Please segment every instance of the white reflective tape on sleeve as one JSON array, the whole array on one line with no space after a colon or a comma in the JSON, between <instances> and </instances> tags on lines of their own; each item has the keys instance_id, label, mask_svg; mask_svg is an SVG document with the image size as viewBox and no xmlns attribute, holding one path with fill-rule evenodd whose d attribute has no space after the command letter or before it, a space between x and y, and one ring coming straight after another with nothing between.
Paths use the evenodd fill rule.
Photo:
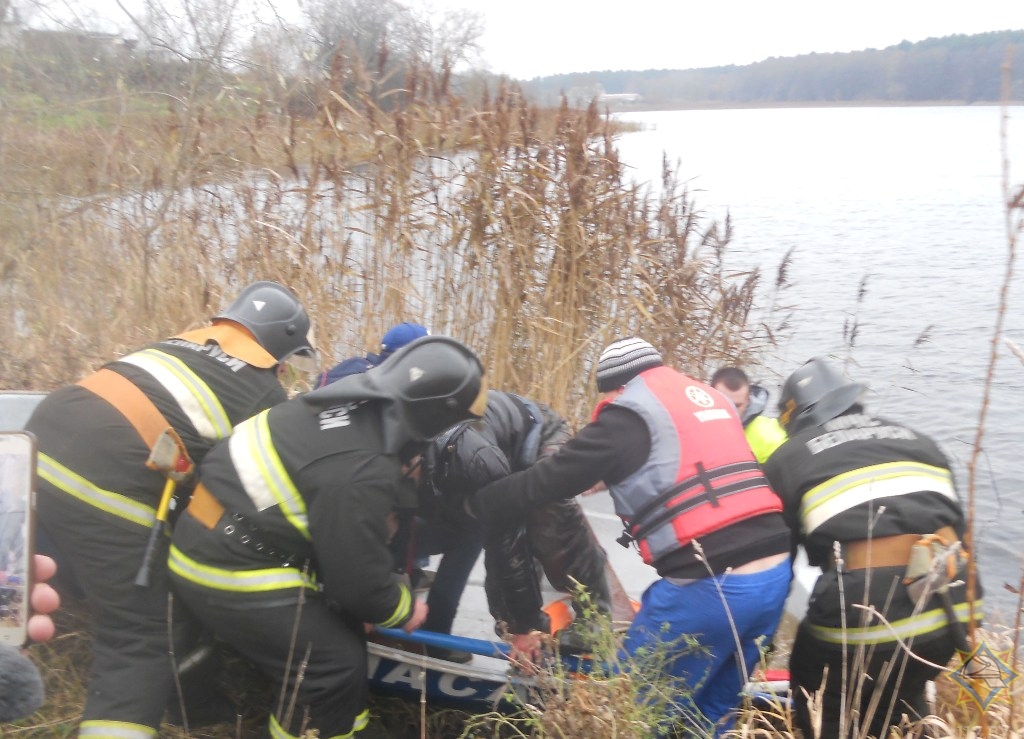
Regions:
<instances>
[{"instance_id":1,"label":"white reflective tape on sleeve","mask_svg":"<svg viewBox=\"0 0 1024 739\"><path fill-rule=\"evenodd\" d=\"M264 411L238 425L228 441L230 455L237 474L247 494L257 510L262 511L278 505L285 517L306 540L310 540L308 518L305 503L280 459L273 444L268 421L269 411Z\"/></svg>"},{"instance_id":2,"label":"white reflective tape on sleeve","mask_svg":"<svg viewBox=\"0 0 1024 739\"><path fill-rule=\"evenodd\" d=\"M155 349L147 349L124 357L120 361L133 365L147 372L169 392L192 423L201 437L211 442L226 437L231 433L231 423L215 393L182 361L170 355Z\"/></svg>"}]
</instances>

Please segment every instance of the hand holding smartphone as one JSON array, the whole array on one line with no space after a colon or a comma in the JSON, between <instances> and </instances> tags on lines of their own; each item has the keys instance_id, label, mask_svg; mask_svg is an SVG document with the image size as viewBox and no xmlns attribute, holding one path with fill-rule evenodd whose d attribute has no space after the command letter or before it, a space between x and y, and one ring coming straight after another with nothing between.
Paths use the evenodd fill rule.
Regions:
<instances>
[{"instance_id":1,"label":"hand holding smartphone","mask_svg":"<svg viewBox=\"0 0 1024 739\"><path fill-rule=\"evenodd\" d=\"M28 642L28 626L34 567L33 557L34 497L37 452L35 436L25 431L0 432L0 645L21 646Z\"/></svg>"}]
</instances>

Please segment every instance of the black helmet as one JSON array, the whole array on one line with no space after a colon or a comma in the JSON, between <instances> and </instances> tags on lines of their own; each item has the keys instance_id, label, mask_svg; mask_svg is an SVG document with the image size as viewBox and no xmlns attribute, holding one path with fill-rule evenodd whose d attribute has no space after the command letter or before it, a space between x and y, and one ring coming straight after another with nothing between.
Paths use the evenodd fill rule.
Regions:
<instances>
[{"instance_id":1,"label":"black helmet","mask_svg":"<svg viewBox=\"0 0 1024 739\"><path fill-rule=\"evenodd\" d=\"M258 281L247 286L228 308L214 316L214 320L230 320L240 324L249 330L260 345L280 362L297 353L315 355L315 350L309 337L310 319L297 297L282 285L269 281Z\"/></svg>"},{"instance_id":2,"label":"black helmet","mask_svg":"<svg viewBox=\"0 0 1024 739\"><path fill-rule=\"evenodd\" d=\"M789 376L783 386L779 403L780 421L790 436L808 427L819 425L838 416L859 402L866 389L865 385L848 381L822 357L815 357L808 361Z\"/></svg>"},{"instance_id":3,"label":"black helmet","mask_svg":"<svg viewBox=\"0 0 1024 739\"><path fill-rule=\"evenodd\" d=\"M333 383L312 391L302 396L306 403L324 409L344 403L378 400L386 402L383 418L386 449L395 454L407 441L425 442L461 421L482 417L486 407L487 391L481 363L474 353L460 342L446 336L425 336L398 350L379 365L364 372L346 376Z\"/></svg>"},{"instance_id":4,"label":"black helmet","mask_svg":"<svg viewBox=\"0 0 1024 739\"><path fill-rule=\"evenodd\" d=\"M487 402L487 392L481 363L475 354L460 342L445 336L425 336L398 350L380 365L366 373L374 376L379 387L399 403L406 423L416 440L428 440L462 420L482 417Z\"/></svg>"}]
</instances>

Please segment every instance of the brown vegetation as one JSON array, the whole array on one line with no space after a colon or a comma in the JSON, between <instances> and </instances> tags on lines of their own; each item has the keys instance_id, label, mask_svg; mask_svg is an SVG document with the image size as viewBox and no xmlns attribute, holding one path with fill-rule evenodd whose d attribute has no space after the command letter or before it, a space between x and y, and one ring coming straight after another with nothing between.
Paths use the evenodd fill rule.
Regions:
<instances>
[{"instance_id":1,"label":"brown vegetation","mask_svg":"<svg viewBox=\"0 0 1024 739\"><path fill-rule=\"evenodd\" d=\"M148 57L141 65L121 57L73 57L70 65L44 44L39 50L0 48L0 171L6 173L0 191L0 388L47 390L75 380L112 357L207 319L251 279L275 279L300 294L314 318L323 365L368 349L393 322L412 318L469 343L484 359L492 386L525 392L581 422L593 401L590 376L597 351L614 338L637 333L661 348L670 363L699 377L722 362L756 363L757 351L774 340L776 327L747 323L761 280L760 274L729 275L722 266L731 224L707 223L667 163L661 190L652 193L630 182L614 146L616 127L595 108L538 110L511 83L454 78L448 63L408 63L396 72L382 43L366 58L337 45L326 62L299 75L264 63L228 68L219 57ZM70 603L60 614L60 637L31 651L45 671L50 700L45 711L3 732L4 736L57 737L72 735L82 702L87 662L87 610ZM633 699L617 682L603 691L562 696L566 712ZM464 717L432 711L422 735L451 736ZM239 726L223 725L188 733L187 737L240 737ZM778 722L761 716L770 729L750 729L744 736L791 736ZM540 735L561 736L556 718L549 715ZM963 725L950 708L946 728ZM416 727L421 719L413 708L406 724ZM54 74L74 68L76 80Z\"/></svg>"}]
</instances>

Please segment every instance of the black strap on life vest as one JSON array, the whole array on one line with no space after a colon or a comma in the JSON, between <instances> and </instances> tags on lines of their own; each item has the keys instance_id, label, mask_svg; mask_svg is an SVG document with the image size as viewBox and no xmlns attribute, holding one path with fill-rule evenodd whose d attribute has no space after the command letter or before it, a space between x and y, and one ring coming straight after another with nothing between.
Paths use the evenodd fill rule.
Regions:
<instances>
[{"instance_id":1,"label":"black strap on life vest","mask_svg":"<svg viewBox=\"0 0 1024 739\"><path fill-rule=\"evenodd\" d=\"M761 468L754 460L724 465L707 471L701 463L697 462L697 474L678 483L646 503L632 517L632 523L616 541L626 548L632 542L643 538L653 530L663 525L673 518L706 503L716 507L720 506L720 499L762 486L767 486L768 482L760 472ZM758 472L756 476L718 487L713 483L723 478L746 472ZM675 497L699 486L703 491L686 499L674 506L667 508L663 507Z\"/></svg>"}]
</instances>

